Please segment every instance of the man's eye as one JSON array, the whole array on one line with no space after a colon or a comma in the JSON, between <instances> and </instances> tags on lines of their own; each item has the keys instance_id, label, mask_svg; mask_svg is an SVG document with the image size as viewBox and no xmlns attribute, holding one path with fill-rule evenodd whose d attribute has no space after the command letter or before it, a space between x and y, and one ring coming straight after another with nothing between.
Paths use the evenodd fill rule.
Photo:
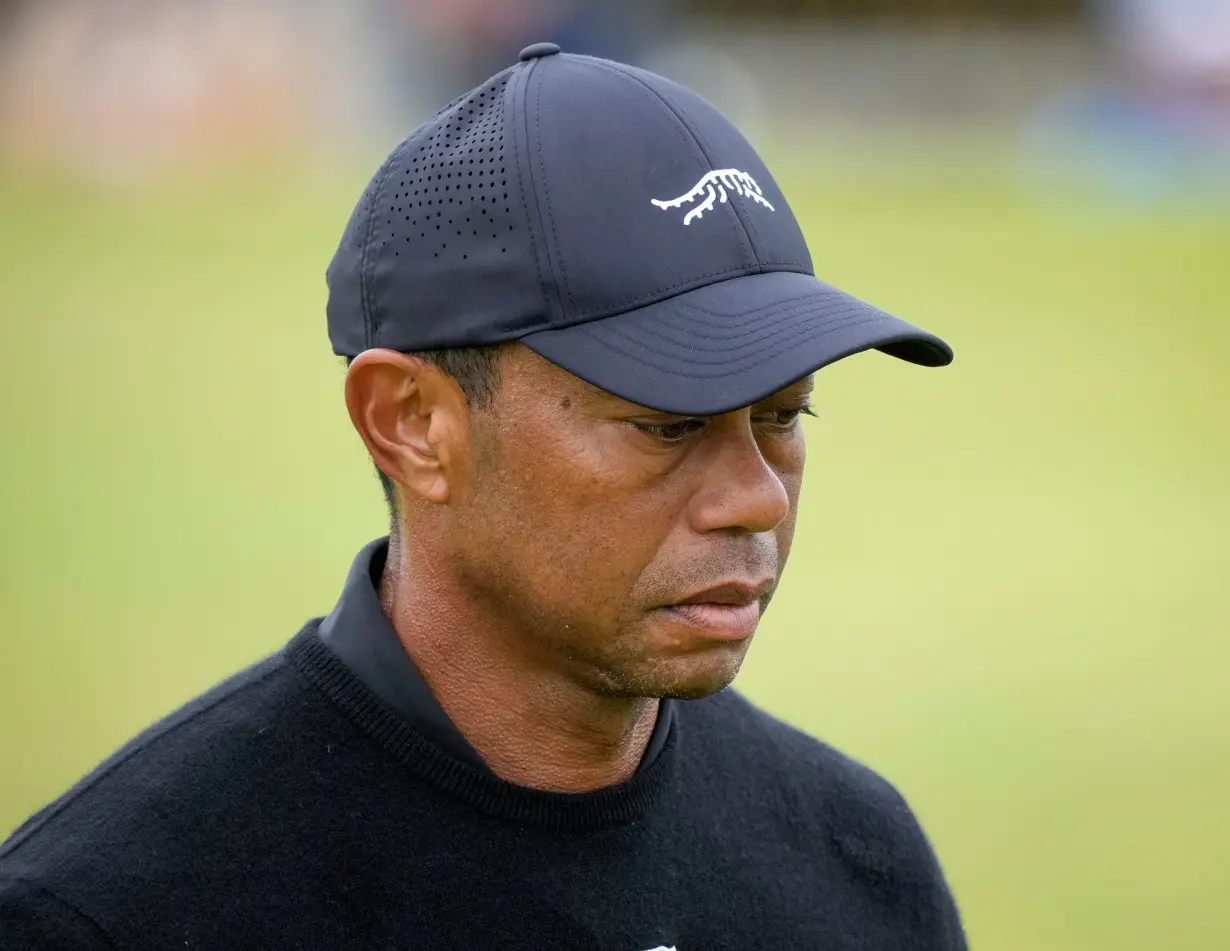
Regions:
<instances>
[{"instance_id":1,"label":"man's eye","mask_svg":"<svg viewBox=\"0 0 1230 951\"><path fill-rule=\"evenodd\" d=\"M796 408L782 409L763 415L763 423L774 429L785 430L792 428L801 415L814 415L809 406Z\"/></svg>"},{"instance_id":2,"label":"man's eye","mask_svg":"<svg viewBox=\"0 0 1230 951\"><path fill-rule=\"evenodd\" d=\"M698 418L686 418L667 423L657 424L637 423L633 424L637 429L666 442L678 442L698 431L705 425L705 421Z\"/></svg>"}]
</instances>

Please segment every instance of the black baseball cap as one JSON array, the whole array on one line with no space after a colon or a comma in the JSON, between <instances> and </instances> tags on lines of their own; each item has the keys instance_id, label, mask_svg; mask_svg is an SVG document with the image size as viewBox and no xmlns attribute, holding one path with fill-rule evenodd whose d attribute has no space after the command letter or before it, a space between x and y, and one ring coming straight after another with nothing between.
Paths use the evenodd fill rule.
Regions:
<instances>
[{"instance_id":1,"label":"black baseball cap","mask_svg":"<svg viewBox=\"0 0 1230 951\"><path fill-rule=\"evenodd\" d=\"M520 61L445 107L403 141L381 165L353 213L328 271L328 330L335 353L351 356L376 346L406 352L519 341L543 357L608 392L653 409L690 415L711 415L746 406L843 357L872 348L926 367L947 365L953 353L945 341L816 279L805 239L782 193L752 146L717 109L686 87L647 71L602 59L561 53L556 44L538 43L522 51Z\"/></svg>"}]
</instances>

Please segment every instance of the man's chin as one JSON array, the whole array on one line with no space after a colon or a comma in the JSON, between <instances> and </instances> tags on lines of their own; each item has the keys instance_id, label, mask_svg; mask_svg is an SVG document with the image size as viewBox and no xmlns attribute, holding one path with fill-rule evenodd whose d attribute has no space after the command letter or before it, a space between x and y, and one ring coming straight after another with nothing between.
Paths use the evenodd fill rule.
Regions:
<instances>
[{"instance_id":1,"label":"man's chin","mask_svg":"<svg viewBox=\"0 0 1230 951\"><path fill-rule=\"evenodd\" d=\"M660 699L691 700L702 699L719 692L729 686L735 678L733 674L728 677L700 682L691 682L674 686L667 692L660 695Z\"/></svg>"},{"instance_id":2,"label":"man's chin","mask_svg":"<svg viewBox=\"0 0 1230 951\"><path fill-rule=\"evenodd\" d=\"M746 643L724 645L721 649L664 660L648 671L629 672L623 677L618 678L617 694L627 697L647 697L686 700L700 699L721 691L731 684L740 670L747 647Z\"/></svg>"}]
</instances>

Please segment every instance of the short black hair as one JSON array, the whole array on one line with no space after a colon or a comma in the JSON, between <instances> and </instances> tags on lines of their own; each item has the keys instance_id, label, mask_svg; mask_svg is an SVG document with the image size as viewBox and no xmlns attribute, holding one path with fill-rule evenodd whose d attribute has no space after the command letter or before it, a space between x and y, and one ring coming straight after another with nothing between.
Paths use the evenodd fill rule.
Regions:
<instances>
[{"instance_id":1,"label":"short black hair","mask_svg":"<svg viewBox=\"0 0 1230 951\"><path fill-rule=\"evenodd\" d=\"M465 397L469 409L488 409L499 387L499 358L507 345L452 348L430 351L409 352L405 354L433 365L455 380ZM398 514L394 483L379 467L375 466L388 508L392 534L398 531ZM347 368L354 357L346 357Z\"/></svg>"}]
</instances>

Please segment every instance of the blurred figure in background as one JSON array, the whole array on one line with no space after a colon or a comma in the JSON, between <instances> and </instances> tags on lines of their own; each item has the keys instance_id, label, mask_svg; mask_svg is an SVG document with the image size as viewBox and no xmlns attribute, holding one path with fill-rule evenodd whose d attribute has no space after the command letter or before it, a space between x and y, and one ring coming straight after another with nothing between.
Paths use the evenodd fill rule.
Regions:
<instances>
[{"instance_id":1,"label":"blurred figure in background","mask_svg":"<svg viewBox=\"0 0 1230 951\"><path fill-rule=\"evenodd\" d=\"M1168 195L1230 198L1230 0L1102 0L1095 6L1096 20L1108 49L1110 63L1104 79L1093 87L1076 90L1048 105L1030 127L1030 154L1038 170L1054 172L1056 164L1078 171L1115 196L1144 205Z\"/></svg>"},{"instance_id":2,"label":"blurred figure in background","mask_svg":"<svg viewBox=\"0 0 1230 951\"><path fill-rule=\"evenodd\" d=\"M641 59L647 41L663 16L666 3L649 0L446 0L395 0L406 28L428 42L437 59L449 61L444 67L461 88L466 88L505 65L512 54L528 44L547 38L571 52L627 61Z\"/></svg>"},{"instance_id":3,"label":"blurred figure in background","mask_svg":"<svg viewBox=\"0 0 1230 951\"><path fill-rule=\"evenodd\" d=\"M570 51L639 62L649 37L660 35L667 17L665 0L353 0L67 0L34 4L4 0L0 8L0 129L8 147L32 164L64 166L95 178L133 180L170 167L307 148L324 138L343 151L369 139L383 148L390 128L403 131L424 119L430 110L514 59L524 45L548 38Z\"/></svg>"},{"instance_id":4,"label":"blurred figure in background","mask_svg":"<svg viewBox=\"0 0 1230 951\"><path fill-rule=\"evenodd\" d=\"M385 68L381 87L386 110L400 127L416 125L440 102L447 101L513 61L521 48L538 41L552 41L568 52L610 58L629 63L641 63L648 47L666 31L671 0L434 0L367 0L365 14L368 36L373 47L381 47Z\"/></svg>"},{"instance_id":5,"label":"blurred figure in background","mask_svg":"<svg viewBox=\"0 0 1230 951\"><path fill-rule=\"evenodd\" d=\"M103 180L138 180L169 165L199 165L276 150L303 137L310 114L305 106L316 92L308 36L273 4L198 0L63 0L59 2L15 4L5 36L0 93L0 126L9 151L42 168L65 168Z\"/></svg>"}]
</instances>

